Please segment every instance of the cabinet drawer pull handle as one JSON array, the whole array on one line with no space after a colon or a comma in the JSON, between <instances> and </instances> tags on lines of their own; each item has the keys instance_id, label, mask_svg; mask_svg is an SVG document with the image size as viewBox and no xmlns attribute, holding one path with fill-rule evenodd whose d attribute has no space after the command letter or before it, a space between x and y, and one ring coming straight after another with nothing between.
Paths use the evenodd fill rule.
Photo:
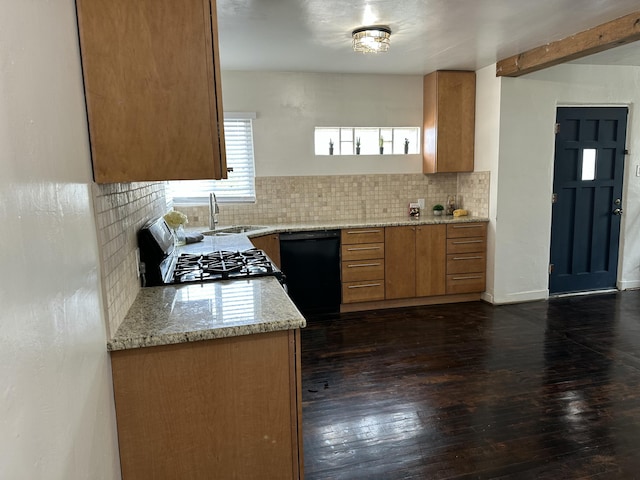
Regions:
<instances>
[{"instance_id":1,"label":"cabinet drawer pull handle","mask_svg":"<svg viewBox=\"0 0 640 480\"><path fill-rule=\"evenodd\" d=\"M463 244L482 243L483 243L483 240L469 240L465 241L454 241L453 243L454 245Z\"/></svg>"},{"instance_id":2,"label":"cabinet drawer pull handle","mask_svg":"<svg viewBox=\"0 0 640 480\"><path fill-rule=\"evenodd\" d=\"M379 266L382 264L378 263L368 263L366 264L348 264L347 267L349 268L364 267L368 267Z\"/></svg>"},{"instance_id":3,"label":"cabinet drawer pull handle","mask_svg":"<svg viewBox=\"0 0 640 480\"><path fill-rule=\"evenodd\" d=\"M365 234L376 233L380 233L381 230L363 230L361 231L347 231L347 234Z\"/></svg>"},{"instance_id":4,"label":"cabinet drawer pull handle","mask_svg":"<svg viewBox=\"0 0 640 480\"><path fill-rule=\"evenodd\" d=\"M475 225L453 225L453 228L480 228L483 226L481 225L477 225L473 224Z\"/></svg>"},{"instance_id":5,"label":"cabinet drawer pull handle","mask_svg":"<svg viewBox=\"0 0 640 480\"><path fill-rule=\"evenodd\" d=\"M451 278L454 280L458 280L477 279L482 279L483 277L482 275L479 275L475 276L471 276L455 277Z\"/></svg>"},{"instance_id":6,"label":"cabinet drawer pull handle","mask_svg":"<svg viewBox=\"0 0 640 480\"><path fill-rule=\"evenodd\" d=\"M381 284L379 283L374 283L370 284L354 285L348 286L349 289L361 288L372 287L381 286Z\"/></svg>"},{"instance_id":7,"label":"cabinet drawer pull handle","mask_svg":"<svg viewBox=\"0 0 640 480\"><path fill-rule=\"evenodd\" d=\"M453 260L470 260L481 259L484 257L480 256L472 256L470 257L454 257Z\"/></svg>"},{"instance_id":8,"label":"cabinet drawer pull handle","mask_svg":"<svg viewBox=\"0 0 640 480\"><path fill-rule=\"evenodd\" d=\"M359 251L374 250L378 250L381 248L377 246L373 247L352 247L347 249L347 251Z\"/></svg>"}]
</instances>

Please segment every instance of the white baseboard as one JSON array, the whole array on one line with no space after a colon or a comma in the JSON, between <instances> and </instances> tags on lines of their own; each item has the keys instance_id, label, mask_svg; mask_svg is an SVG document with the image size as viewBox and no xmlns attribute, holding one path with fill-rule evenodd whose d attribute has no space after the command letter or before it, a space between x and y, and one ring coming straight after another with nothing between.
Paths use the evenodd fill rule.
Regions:
<instances>
[{"instance_id":1,"label":"white baseboard","mask_svg":"<svg viewBox=\"0 0 640 480\"><path fill-rule=\"evenodd\" d=\"M618 281L617 283L617 287L619 290L623 290L636 289L640 288L640 280L632 280L630 281Z\"/></svg>"},{"instance_id":2,"label":"white baseboard","mask_svg":"<svg viewBox=\"0 0 640 480\"><path fill-rule=\"evenodd\" d=\"M498 305L502 304L519 303L542 300L547 300L549 297L549 293L548 288L544 290L536 291L521 292L504 295L493 295L493 303Z\"/></svg>"},{"instance_id":3,"label":"white baseboard","mask_svg":"<svg viewBox=\"0 0 640 480\"><path fill-rule=\"evenodd\" d=\"M521 303L533 301L546 300L550 298L549 291L547 290L541 290L539 291L535 291L521 292L504 295L497 295L487 292L483 292L481 295L481 300L496 305L515 303ZM621 281L617 282L617 289L621 291L625 290L640 289L640 280L636 280L632 281ZM596 293L604 293L604 291L588 291L586 292L573 292L568 294L556 295L556 297L565 296L569 296L586 295Z\"/></svg>"},{"instance_id":4,"label":"white baseboard","mask_svg":"<svg viewBox=\"0 0 640 480\"><path fill-rule=\"evenodd\" d=\"M483 292L481 295L481 300L485 301L485 302L493 304L494 302L494 298L492 293L487 292Z\"/></svg>"}]
</instances>

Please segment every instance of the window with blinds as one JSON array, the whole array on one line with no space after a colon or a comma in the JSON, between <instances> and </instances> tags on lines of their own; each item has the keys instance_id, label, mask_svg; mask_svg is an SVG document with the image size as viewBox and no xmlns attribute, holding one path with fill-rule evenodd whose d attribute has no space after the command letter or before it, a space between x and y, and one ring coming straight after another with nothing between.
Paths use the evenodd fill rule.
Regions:
<instances>
[{"instance_id":1,"label":"window with blinds","mask_svg":"<svg viewBox=\"0 0 640 480\"><path fill-rule=\"evenodd\" d=\"M210 192L215 192L217 199L220 203L230 203L255 202L255 173L252 126L252 120L256 118L255 113L225 113L224 125L227 167L234 169L228 173L228 178L223 180L204 180L172 181L168 182L168 196L173 197L174 204L207 204Z\"/></svg>"}]
</instances>

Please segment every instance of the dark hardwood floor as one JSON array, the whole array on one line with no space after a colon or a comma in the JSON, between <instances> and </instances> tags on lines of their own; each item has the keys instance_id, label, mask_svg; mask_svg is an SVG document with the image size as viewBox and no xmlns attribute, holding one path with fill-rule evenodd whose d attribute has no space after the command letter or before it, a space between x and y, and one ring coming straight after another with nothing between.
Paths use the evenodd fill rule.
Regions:
<instances>
[{"instance_id":1,"label":"dark hardwood floor","mask_svg":"<svg viewBox=\"0 0 640 480\"><path fill-rule=\"evenodd\" d=\"M302 333L303 412L305 475L306 480L364 479L512 478L517 479L640 478L640 290L494 307L480 302L309 317L309 325Z\"/></svg>"}]
</instances>

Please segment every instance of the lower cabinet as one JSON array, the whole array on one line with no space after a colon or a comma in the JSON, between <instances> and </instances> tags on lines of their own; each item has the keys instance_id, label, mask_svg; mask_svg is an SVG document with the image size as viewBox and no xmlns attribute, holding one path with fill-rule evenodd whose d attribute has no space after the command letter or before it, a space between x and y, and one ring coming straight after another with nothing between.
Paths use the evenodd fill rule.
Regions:
<instances>
[{"instance_id":1,"label":"lower cabinet","mask_svg":"<svg viewBox=\"0 0 640 480\"><path fill-rule=\"evenodd\" d=\"M443 255L446 249L446 229L445 225L425 225L416 227L416 295L419 297L445 295L446 292L444 279L446 274L446 261Z\"/></svg>"},{"instance_id":2,"label":"lower cabinet","mask_svg":"<svg viewBox=\"0 0 640 480\"><path fill-rule=\"evenodd\" d=\"M447 273L446 288L446 294L460 294L482 292L486 289L486 223L475 222L471 223L451 224L447 225L447 241L446 248L447 254L446 269Z\"/></svg>"},{"instance_id":3,"label":"lower cabinet","mask_svg":"<svg viewBox=\"0 0 640 480\"><path fill-rule=\"evenodd\" d=\"M341 266L342 304L385 300L385 257L384 228L362 228L341 230Z\"/></svg>"},{"instance_id":4,"label":"lower cabinet","mask_svg":"<svg viewBox=\"0 0 640 480\"><path fill-rule=\"evenodd\" d=\"M220 339L111 352L111 358L122 474L123 480L168 479L299 479L303 477L302 458L300 351L300 334L299 329Z\"/></svg>"},{"instance_id":5,"label":"lower cabinet","mask_svg":"<svg viewBox=\"0 0 640 480\"><path fill-rule=\"evenodd\" d=\"M445 295L446 271L446 225L420 225L414 226L385 227L385 296L387 300L441 295Z\"/></svg>"},{"instance_id":6,"label":"lower cabinet","mask_svg":"<svg viewBox=\"0 0 640 480\"><path fill-rule=\"evenodd\" d=\"M281 268L280 247L280 243L279 234L269 234L251 238L250 240L253 245L257 248L264 251L267 255L278 268Z\"/></svg>"}]
</instances>

